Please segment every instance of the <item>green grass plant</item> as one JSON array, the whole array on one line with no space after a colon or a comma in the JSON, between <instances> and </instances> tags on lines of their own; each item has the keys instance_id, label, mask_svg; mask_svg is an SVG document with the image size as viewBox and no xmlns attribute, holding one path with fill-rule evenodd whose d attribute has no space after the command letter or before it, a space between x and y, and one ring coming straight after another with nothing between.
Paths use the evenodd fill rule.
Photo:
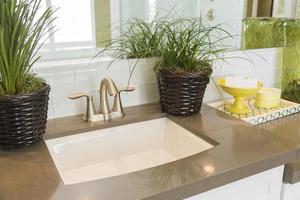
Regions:
<instances>
[{"instance_id":1,"label":"green grass plant","mask_svg":"<svg viewBox=\"0 0 300 200\"><path fill-rule=\"evenodd\" d=\"M174 71L184 71L197 72L202 71L210 74L212 70L212 62L223 58L222 53L230 48L222 43L232 36L219 25L215 26L205 26L202 22L201 18L169 18L165 17L163 18L157 18L150 22L137 18L130 20L126 23L122 24L118 29L122 32L119 37L107 43L107 46L97 55L102 55L106 53L114 58L109 66L116 60L126 58L136 58L137 60L131 71L129 81L139 60L143 58L153 57L157 57L158 61L156 65L155 70L163 68Z\"/></svg>"},{"instance_id":2,"label":"green grass plant","mask_svg":"<svg viewBox=\"0 0 300 200\"><path fill-rule=\"evenodd\" d=\"M160 49L161 55L155 69L167 69L171 71L205 72L209 75L212 71L212 63L217 60L224 59L223 52L227 50L228 46L222 43L228 38L232 38L232 35L222 28L221 25L213 26L205 26L200 18L180 18L167 21L162 24L164 35L161 48Z\"/></svg>"},{"instance_id":3,"label":"green grass plant","mask_svg":"<svg viewBox=\"0 0 300 200\"><path fill-rule=\"evenodd\" d=\"M38 18L38 13L41 6L41 0L2 0L0 4L0 96L21 94L31 92L39 89L42 85L43 80L30 74L30 71L33 65L40 58L37 53L47 37L47 35L50 30L47 26L54 21L53 14L55 11L48 7Z\"/></svg>"}]
</instances>

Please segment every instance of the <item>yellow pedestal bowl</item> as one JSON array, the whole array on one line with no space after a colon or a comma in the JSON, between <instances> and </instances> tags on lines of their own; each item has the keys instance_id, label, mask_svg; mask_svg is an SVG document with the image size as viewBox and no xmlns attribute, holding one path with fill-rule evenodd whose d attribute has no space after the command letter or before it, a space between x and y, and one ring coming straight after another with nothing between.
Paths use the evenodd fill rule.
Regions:
<instances>
[{"instance_id":1,"label":"yellow pedestal bowl","mask_svg":"<svg viewBox=\"0 0 300 200\"><path fill-rule=\"evenodd\" d=\"M225 84L225 80L226 79L222 78L218 80L218 82L219 86L227 93L230 95L232 95L234 98L234 102L235 103L226 105L225 109L229 112L237 114L246 114L249 112L249 108L245 105L245 100L250 97L254 96L263 85L261 82L258 82L256 88L238 88L227 86Z\"/></svg>"}]
</instances>

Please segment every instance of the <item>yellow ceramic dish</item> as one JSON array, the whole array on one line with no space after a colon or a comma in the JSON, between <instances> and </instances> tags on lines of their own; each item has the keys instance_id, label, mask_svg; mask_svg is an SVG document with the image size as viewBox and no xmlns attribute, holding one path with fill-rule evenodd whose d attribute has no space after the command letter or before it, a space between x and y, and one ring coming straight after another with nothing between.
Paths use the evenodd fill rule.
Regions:
<instances>
[{"instance_id":1,"label":"yellow ceramic dish","mask_svg":"<svg viewBox=\"0 0 300 200\"><path fill-rule=\"evenodd\" d=\"M219 86L227 93L233 96L234 98L235 99L233 104L229 104L226 106L226 110L229 112L237 114L245 114L249 112L249 110L247 106L245 104L245 99L248 97L256 96L255 95L260 89L263 85L261 82L258 82L256 88L238 88L227 86L225 84L225 80L226 79L222 78L218 80L218 82Z\"/></svg>"},{"instance_id":2,"label":"yellow ceramic dish","mask_svg":"<svg viewBox=\"0 0 300 200\"><path fill-rule=\"evenodd\" d=\"M281 95L281 90L276 88L263 88L259 90L256 95L256 106L260 108L272 108L277 107L280 105Z\"/></svg>"}]
</instances>

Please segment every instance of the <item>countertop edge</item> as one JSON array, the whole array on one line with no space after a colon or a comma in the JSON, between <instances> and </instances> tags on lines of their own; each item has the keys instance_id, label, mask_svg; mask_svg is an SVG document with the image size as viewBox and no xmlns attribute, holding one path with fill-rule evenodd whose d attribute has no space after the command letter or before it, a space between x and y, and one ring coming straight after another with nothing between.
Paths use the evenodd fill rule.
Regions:
<instances>
[{"instance_id":1,"label":"countertop edge","mask_svg":"<svg viewBox=\"0 0 300 200\"><path fill-rule=\"evenodd\" d=\"M292 155L291 152L287 152L278 156L267 159L261 160L257 162L245 165L245 166L225 172L211 176L203 180L186 185L163 192L149 197L144 198L143 200L162 200L160 199L168 200L181 200L202 193L206 192L231 183L265 171L274 168L284 165L296 159L297 156L296 149ZM176 198L174 199L174 196L170 195L176 191ZM208 184L214 184L213 186Z\"/></svg>"}]
</instances>

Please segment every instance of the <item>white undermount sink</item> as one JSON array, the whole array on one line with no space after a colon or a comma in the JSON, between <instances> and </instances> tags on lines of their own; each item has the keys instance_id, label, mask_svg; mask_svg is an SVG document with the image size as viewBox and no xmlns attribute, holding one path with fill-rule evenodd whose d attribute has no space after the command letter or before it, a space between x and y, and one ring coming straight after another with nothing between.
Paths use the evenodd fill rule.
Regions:
<instances>
[{"instance_id":1,"label":"white undermount sink","mask_svg":"<svg viewBox=\"0 0 300 200\"><path fill-rule=\"evenodd\" d=\"M213 147L212 145L165 117L160 119L150 120L126 125L73 135L64 137L46 140L47 146L58 170L65 184L72 184L111 177L141 170L157 166L199 153Z\"/></svg>"}]
</instances>

